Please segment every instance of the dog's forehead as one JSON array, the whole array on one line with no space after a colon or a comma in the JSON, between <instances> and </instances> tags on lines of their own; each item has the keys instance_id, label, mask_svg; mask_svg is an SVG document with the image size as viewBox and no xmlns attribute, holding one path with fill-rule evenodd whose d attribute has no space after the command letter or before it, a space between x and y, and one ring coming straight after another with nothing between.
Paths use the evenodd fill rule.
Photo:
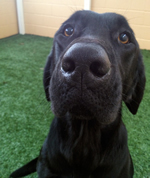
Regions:
<instances>
[{"instance_id":1,"label":"dog's forehead","mask_svg":"<svg viewBox=\"0 0 150 178\"><path fill-rule=\"evenodd\" d=\"M87 27L89 25L90 27L96 25L98 29L99 28L110 28L112 30L114 26L114 28L118 28L122 27L130 29L130 28L127 21L124 16L120 15L121 14L111 13L102 13L100 14L92 11L88 11L84 10L82 11L78 11L73 14L64 24L70 23L72 24L76 24L80 23L83 26Z\"/></svg>"}]
</instances>

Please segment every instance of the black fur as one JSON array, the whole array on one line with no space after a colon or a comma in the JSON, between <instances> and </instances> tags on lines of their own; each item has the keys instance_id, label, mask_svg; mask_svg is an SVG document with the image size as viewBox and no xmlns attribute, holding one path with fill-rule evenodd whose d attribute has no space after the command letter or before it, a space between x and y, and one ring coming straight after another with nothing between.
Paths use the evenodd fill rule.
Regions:
<instances>
[{"instance_id":1,"label":"black fur","mask_svg":"<svg viewBox=\"0 0 150 178\"><path fill-rule=\"evenodd\" d=\"M55 177L60 178L133 178L133 165L127 145L127 132L121 118L122 101L124 101L132 114L136 114L140 103L142 99L145 85L145 76L142 58L139 47L132 30L124 17L114 13L99 14L91 11L77 11L66 21L62 25L55 35L54 40L53 47L47 61L44 72L44 86L47 100L51 101L52 109L55 115L48 135L43 146L37 162L33 160L32 169L29 173L36 170L39 178L51 178ZM17 171L10 176L15 178L26 174L20 174ZM27 166L18 170L26 170Z\"/></svg>"}]
</instances>

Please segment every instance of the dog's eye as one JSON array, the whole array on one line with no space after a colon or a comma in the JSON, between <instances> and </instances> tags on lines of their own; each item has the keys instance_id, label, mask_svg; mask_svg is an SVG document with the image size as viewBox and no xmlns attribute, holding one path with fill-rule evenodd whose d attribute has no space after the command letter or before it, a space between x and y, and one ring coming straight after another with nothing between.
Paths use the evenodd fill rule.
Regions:
<instances>
[{"instance_id":1,"label":"dog's eye","mask_svg":"<svg viewBox=\"0 0 150 178\"><path fill-rule=\"evenodd\" d=\"M69 36L73 35L74 31L73 27L69 26L70 27L65 28L64 33L64 35L68 37Z\"/></svg>"},{"instance_id":2,"label":"dog's eye","mask_svg":"<svg viewBox=\"0 0 150 178\"><path fill-rule=\"evenodd\" d=\"M129 43L129 35L126 33L121 33L118 38L118 39L122 44L126 44Z\"/></svg>"}]
</instances>

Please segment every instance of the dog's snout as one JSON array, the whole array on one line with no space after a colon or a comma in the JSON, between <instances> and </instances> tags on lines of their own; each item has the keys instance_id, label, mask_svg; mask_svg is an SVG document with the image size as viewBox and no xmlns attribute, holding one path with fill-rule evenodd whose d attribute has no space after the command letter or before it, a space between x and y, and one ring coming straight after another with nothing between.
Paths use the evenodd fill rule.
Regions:
<instances>
[{"instance_id":1,"label":"dog's snout","mask_svg":"<svg viewBox=\"0 0 150 178\"><path fill-rule=\"evenodd\" d=\"M101 77L108 73L108 72L110 68L109 64L111 63L106 63L106 61L97 60L97 61L92 62L90 66L90 70L93 75L99 77Z\"/></svg>"},{"instance_id":2,"label":"dog's snout","mask_svg":"<svg viewBox=\"0 0 150 178\"><path fill-rule=\"evenodd\" d=\"M70 73L74 71L76 66L74 60L69 57L70 58L66 58L66 56L63 60L62 65L63 70L66 72Z\"/></svg>"},{"instance_id":3,"label":"dog's snout","mask_svg":"<svg viewBox=\"0 0 150 178\"><path fill-rule=\"evenodd\" d=\"M109 58L106 52L99 44L94 43L75 43L67 50L63 57L62 62L62 68L65 73L73 74L76 70L76 72L80 72L82 73L87 72L91 73L95 77L102 77L108 73L110 69L111 64L110 63Z\"/></svg>"}]
</instances>

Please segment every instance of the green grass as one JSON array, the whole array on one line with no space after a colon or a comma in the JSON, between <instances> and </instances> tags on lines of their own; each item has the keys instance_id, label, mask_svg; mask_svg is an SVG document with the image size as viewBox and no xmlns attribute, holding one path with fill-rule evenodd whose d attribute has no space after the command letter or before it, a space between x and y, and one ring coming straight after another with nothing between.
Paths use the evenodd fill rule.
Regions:
<instances>
[{"instance_id":1,"label":"green grass","mask_svg":"<svg viewBox=\"0 0 150 178\"><path fill-rule=\"evenodd\" d=\"M53 115L50 110L50 104L46 101L42 83L43 71L47 56L52 46L52 39L43 37L28 35L17 35L0 40L0 178L7 178L10 173L14 170L37 156L45 138L48 132ZM129 148L134 161L135 171L135 178L150 178L150 119L149 121L150 112L150 51L142 51L144 57L144 61L146 69L147 83L144 98L142 102L137 115L135 116L131 115L125 106L123 112L123 119L127 127L129 140ZM32 174L27 178L37 178L37 174Z\"/></svg>"}]
</instances>

